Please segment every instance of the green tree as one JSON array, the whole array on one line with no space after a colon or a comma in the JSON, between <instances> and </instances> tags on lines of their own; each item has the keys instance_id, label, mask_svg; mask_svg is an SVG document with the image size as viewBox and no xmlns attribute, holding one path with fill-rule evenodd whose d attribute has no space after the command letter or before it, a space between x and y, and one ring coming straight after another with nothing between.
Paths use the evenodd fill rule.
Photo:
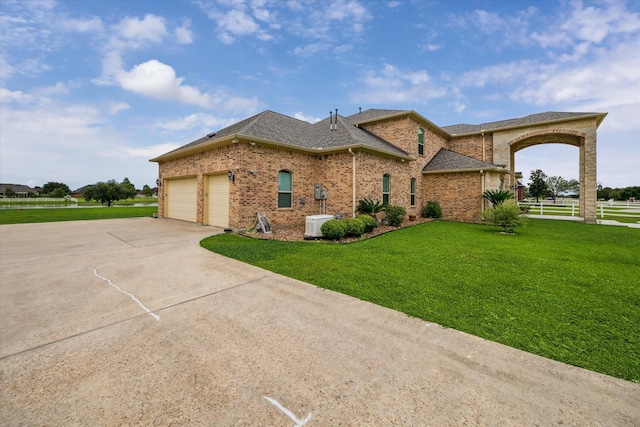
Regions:
<instances>
[{"instance_id":1,"label":"green tree","mask_svg":"<svg viewBox=\"0 0 640 427\"><path fill-rule=\"evenodd\" d=\"M568 184L567 192L571 194L572 195L578 196L580 192L580 185L578 180L574 179L569 179Z\"/></svg>"},{"instance_id":2,"label":"green tree","mask_svg":"<svg viewBox=\"0 0 640 427\"><path fill-rule=\"evenodd\" d=\"M635 186L631 187L626 187L620 190L620 192L619 196L621 200L627 200L631 197L633 197L637 200L640 199L640 186Z\"/></svg>"},{"instance_id":3,"label":"green tree","mask_svg":"<svg viewBox=\"0 0 640 427\"><path fill-rule=\"evenodd\" d=\"M52 197L65 197L71 193L70 188L66 184L57 182L48 182L43 185L42 190L42 194Z\"/></svg>"},{"instance_id":4,"label":"green tree","mask_svg":"<svg viewBox=\"0 0 640 427\"><path fill-rule=\"evenodd\" d=\"M561 194L567 192L569 188L569 182L564 178L560 176L554 176L550 177L547 177L546 182L547 187L549 195L555 199Z\"/></svg>"},{"instance_id":5,"label":"green tree","mask_svg":"<svg viewBox=\"0 0 640 427\"><path fill-rule=\"evenodd\" d=\"M137 192L134 185L131 183L127 177L125 177L121 184L120 184L122 188L123 194L126 196L125 199L132 199L136 197Z\"/></svg>"},{"instance_id":6,"label":"green tree","mask_svg":"<svg viewBox=\"0 0 640 427\"><path fill-rule=\"evenodd\" d=\"M108 206L111 206L113 202L120 200L124 200L135 196L135 189L132 197L130 185L132 184L118 183L114 180L110 180L106 182L99 182L89 186L85 189L84 196L87 201L94 200Z\"/></svg>"},{"instance_id":7,"label":"green tree","mask_svg":"<svg viewBox=\"0 0 640 427\"><path fill-rule=\"evenodd\" d=\"M149 186L145 184L143 187L142 191L145 197L150 197L153 195L153 191Z\"/></svg>"},{"instance_id":8,"label":"green tree","mask_svg":"<svg viewBox=\"0 0 640 427\"><path fill-rule=\"evenodd\" d=\"M542 170L538 169L539 170L531 171L530 178L529 192L532 197L536 197L536 202L539 202L539 197L544 196L548 193L548 189L546 181L547 176Z\"/></svg>"},{"instance_id":9,"label":"green tree","mask_svg":"<svg viewBox=\"0 0 640 427\"><path fill-rule=\"evenodd\" d=\"M8 186L7 188L6 186L4 193L4 197L10 198L15 197L16 194L12 187Z\"/></svg>"}]
</instances>

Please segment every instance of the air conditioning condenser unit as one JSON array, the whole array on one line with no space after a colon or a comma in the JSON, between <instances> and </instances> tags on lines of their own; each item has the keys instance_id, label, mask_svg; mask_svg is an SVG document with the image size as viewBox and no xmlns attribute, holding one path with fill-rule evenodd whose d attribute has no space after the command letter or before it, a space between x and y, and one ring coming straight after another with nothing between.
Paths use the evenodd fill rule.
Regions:
<instances>
[{"instance_id":1,"label":"air conditioning condenser unit","mask_svg":"<svg viewBox=\"0 0 640 427\"><path fill-rule=\"evenodd\" d=\"M306 224L304 238L309 237L313 238L318 237L322 237L321 227L323 223L335 217L333 215L319 214L319 215L306 216Z\"/></svg>"}]
</instances>

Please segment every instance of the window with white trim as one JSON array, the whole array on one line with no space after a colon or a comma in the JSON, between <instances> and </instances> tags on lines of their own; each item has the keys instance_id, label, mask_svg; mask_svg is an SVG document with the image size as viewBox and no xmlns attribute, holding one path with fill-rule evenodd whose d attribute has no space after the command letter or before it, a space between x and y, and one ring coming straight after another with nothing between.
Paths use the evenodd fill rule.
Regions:
<instances>
[{"instance_id":1,"label":"window with white trim","mask_svg":"<svg viewBox=\"0 0 640 427\"><path fill-rule=\"evenodd\" d=\"M382 201L384 205L388 205L390 202L390 177L388 174L384 174L386 175L383 175L383 186L382 197Z\"/></svg>"},{"instance_id":2,"label":"window with white trim","mask_svg":"<svg viewBox=\"0 0 640 427\"><path fill-rule=\"evenodd\" d=\"M278 208L292 208L292 173L285 170L280 170L278 177Z\"/></svg>"},{"instance_id":3,"label":"window with white trim","mask_svg":"<svg viewBox=\"0 0 640 427\"><path fill-rule=\"evenodd\" d=\"M415 206L416 202L416 195L415 197L416 189L416 179L414 178L412 178L410 184L410 204L411 206Z\"/></svg>"}]
</instances>

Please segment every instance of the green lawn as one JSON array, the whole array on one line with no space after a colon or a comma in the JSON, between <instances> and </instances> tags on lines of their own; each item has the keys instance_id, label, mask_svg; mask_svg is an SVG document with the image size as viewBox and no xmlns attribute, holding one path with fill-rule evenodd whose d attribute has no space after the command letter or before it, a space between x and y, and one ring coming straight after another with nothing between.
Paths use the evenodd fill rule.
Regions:
<instances>
[{"instance_id":1,"label":"green lawn","mask_svg":"<svg viewBox=\"0 0 640 427\"><path fill-rule=\"evenodd\" d=\"M151 207L118 207L54 208L0 209L0 224L34 223L39 222L69 221L82 220L120 218L139 217L149 217L157 212L157 206Z\"/></svg>"},{"instance_id":2,"label":"green lawn","mask_svg":"<svg viewBox=\"0 0 640 427\"><path fill-rule=\"evenodd\" d=\"M438 221L401 229L369 240L344 245L320 242L283 242L252 239L230 234L213 236L202 241L202 246L216 252L282 274L400 311L416 317L553 359L635 382L640 382L640 230L621 227L591 225L566 221L530 220L527 227L519 229L517 236L501 235L495 227Z\"/></svg>"}]
</instances>

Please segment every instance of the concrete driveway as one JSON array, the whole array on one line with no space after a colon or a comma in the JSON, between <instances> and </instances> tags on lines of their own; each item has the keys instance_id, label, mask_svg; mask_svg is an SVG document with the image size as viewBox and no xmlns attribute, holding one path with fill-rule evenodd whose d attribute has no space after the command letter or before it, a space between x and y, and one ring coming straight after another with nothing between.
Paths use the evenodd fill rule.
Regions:
<instances>
[{"instance_id":1,"label":"concrete driveway","mask_svg":"<svg viewBox=\"0 0 640 427\"><path fill-rule=\"evenodd\" d=\"M140 425L375 426L398 425L640 425L640 386L538 357L288 278L216 255L199 247L198 240L222 230L169 220L147 218L0 226L0 425Z\"/></svg>"}]
</instances>

